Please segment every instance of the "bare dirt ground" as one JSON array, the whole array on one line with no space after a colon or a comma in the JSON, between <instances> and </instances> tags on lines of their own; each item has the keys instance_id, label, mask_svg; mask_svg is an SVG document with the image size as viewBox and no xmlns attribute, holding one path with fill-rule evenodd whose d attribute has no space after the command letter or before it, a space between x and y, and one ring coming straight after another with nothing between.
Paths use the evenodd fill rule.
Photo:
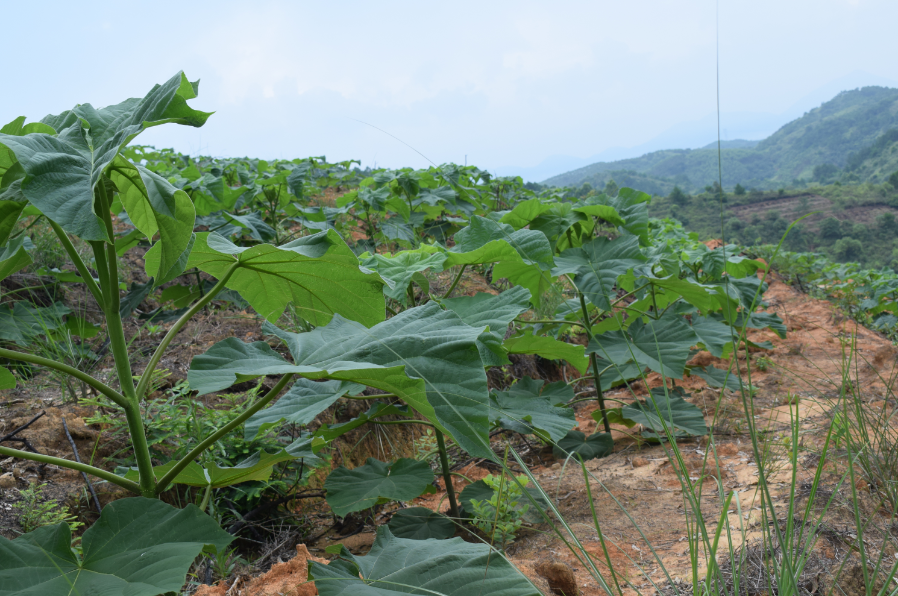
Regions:
<instances>
[{"instance_id":1,"label":"bare dirt ground","mask_svg":"<svg viewBox=\"0 0 898 596\"><path fill-rule=\"evenodd\" d=\"M752 354L751 375L756 423L772 446L788 431L789 403L798 405L803 448L799 480L806 483L817 462L812 458L830 421L832 401L840 394L844 341L855 334L861 362L849 373L864 399L881 408L893 407L892 387L898 352L885 338L842 317L829 303L809 297L774 279L766 296L770 311L781 315L789 331L785 340L768 331L751 331L752 341L770 341L776 348L772 352ZM651 580L662 586L667 580L650 549L649 543L673 580L692 581L686 537L686 509L682 484L668 458L667 448L634 441L634 429L615 427L615 454L587 463L597 516L616 573L651 594ZM702 514L709 527L716 527L721 514L718 480L726 492L737 492L742 518L731 505L729 516L733 527L745 526L749 542L759 535L758 463L753 458L740 396L710 389L696 377L677 383L693 393L689 400L702 408L714 430L713 444L705 437L679 443L694 484L701 487ZM314 594L305 583L305 556L328 558L324 548L340 542L355 553L366 553L374 539L374 526L357 520L354 525L334 524L322 499L298 501L294 513L308 514L312 529L269 550L262 570L275 563L268 575L254 578L261 570L244 567L219 586L202 588L198 594ZM39 377L14 390L0 392L0 437L45 411L44 415L19 434L40 452L72 459L72 450L61 425L64 417L83 459L98 462L121 446L103 436L102 429L83 424L93 409L61 403L58 388ZM536 448L525 454L539 483L555 498L558 508L610 582L587 496L585 482L579 467L554 460L549 450ZM0 460L0 473L12 472L16 486L3 492L0 510L2 534L12 537L19 528L9 504L17 500L17 491L32 482L47 481L51 498L70 503L88 523L96 517L87 504L80 474L19 460ZM508 552L509 558L547 594L551 593L542 562L548 558L568 564L581 595L604 594L562 542L543 523L526 528ZM198 316L179 336L177 348L160 364L171 372L170 384L184 377L191 358L225 337L234 336L247 340L262 339L259 322L247 313L235 313L228 319ZM334 458L333 464L360 465L369 455L382 459L409 454L415 434L399 437L390 450L371 437L357 444L362 434L347 437L348 453ZM788 496L789 462L777 461L779 472L772 477L771 492L780 507ZM838 499L826 522L834 529L851 527L850 508ZM560 374L557 368L532 359L512 367L553 380ZM464 462L460 453L461 473L474 481L495 470L482 462ZM594 433L592 401L577 409L578 429ZM495 291L482 277L467 275L460 292ZM836 530L824 546L835 561L847 551ZM447 510L444 491L409 503ZM623 400L648 394L642 383L634 383L631 389L611 392L608 396ZM868 515L882 516L868 487L859 482ZM823 481L825 487L834 487L839 477L837 457ZM726 368L727 363L700 352L693 361ZM97 485L102 503L125 495ZM377 524L387 522L396 506L378 510ZM159 338L140 336L135 345L152 347ZM111 360L99 365L100 377L112 376ZM747 383L745 354L738 355L738 365ZM468 482L456 477L455 490L459 493ZM760 355L769 359L764 371L757 368ZM659 386L662 380L653 374L648 385ZM503 450L502 437L497 437L496 450ZM301 558L285 563L298 551Z\"/></svg>"}]
</instances>

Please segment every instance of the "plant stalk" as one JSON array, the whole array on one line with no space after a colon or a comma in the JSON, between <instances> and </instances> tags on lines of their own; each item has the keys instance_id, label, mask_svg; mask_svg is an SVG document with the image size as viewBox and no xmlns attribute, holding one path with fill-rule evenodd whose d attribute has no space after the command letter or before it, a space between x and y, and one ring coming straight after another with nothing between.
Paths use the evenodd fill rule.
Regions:
<instances>
[{"instance_id":1,"label":"plant stalk","mask_svg":"<svg viewBox=\"0 0 898 596\"><path fill-rule=\"evenodd\" d=\"M151 498L156 495L155 477L143 422L140 414L139 401L135 388L120 310L120 296L118 286L117 254L114 243L110 241L101 243L92 243L102 283L104 268L106 273L104 287L106 291L106 302L104 306L108 337L122 391L127 400L124 409L139 474L140 493L145 497ZM115 238L109 208L110 202L105 183L99 183L100 212L110 239Z\"/></svg>"},{"instance_id":2,"label":"plant stalk","mask_svg":"<svg viewBox=\"0 0 898 596\"><path fill-rule=\"evenodd\" d=\"M85 284L99 305L103 307L104 300L102 292L87 268L65 231L59 225L48 218L50 224L79 273L83 279Z\"/></svg>"},{"instance_id":3,"label":"plant stalk","mask_svg":"<svg viewBox=\"0 0 898 596\"><path fill-rule=\"evenodd\" d=\"M136 483L121 477L115 474L90 465L52 456L10 448L0 446L0 455L7 457L14 457L57 466L89 474L137 493L141 492L140 486Z\"/></svg>"},{"instance_id":4,"label":"plant stalk","mask_svg":"<svg viewBox=\"0 0 898 596\"><path fill-rule=\"evenodd\" d=\"M90 386L110 399L119 406L126 407L127 402L127 398L118 392L88 374L70 366L48 359L33 355L0 348L0 357L8 358L14 360L31 363L54 369L69 375Z\"/></svg>"},{"instance_id":5,"label":"plant stalk","mask_svg":"<svg viewBox=\"0 0 898 596\"><path fill-rule=\"evenodd\" d=\"M205 438L164 475L156 484L156 494L162 494L177 476L185 468L218 440L240 425L258 411L263 408L278 395L294 376L292 372L283 376L270 391L233 420Z\"/></svg>"},{"instance_id":6,"label":"plant stalk","mask_svg":"<svg viewBox=\"0 0 898 596\"><path fill-rule=\"evenodd\" d=\"M447 452L443 433L438 428L433 428L436 436L443 477L450 506L450 517L456 520L460 520L460 514L456 498L454 487L452 483L451 472L449 465Z\"/></svg>"},{"instance_id":7,"label":"plant stalk","mask_svg":"<svg viewBox=\"0 0 898 596\"><path fill-rule=\"evenodd\" d=\"M448 291L444 294L443 299L448 298L459 282L463 274L466 269L467 265L466 264L461 267L459 272L455 278Z\"/></svg>"},{"instance_id":8,"label":"plant stalk","mask_svg":"<svg viewBox=\"0 0 898 596\"><path fill-rule=\"evenodd\" d=\"M180 317L166 334L153 354L144 370L136 389L137 399L142 399L151 381L152 375L168 346L177 334L192 317L198 312L220 292L240 264L236 261L226 272L216 285L185 313Z\"/></svg>"},{"instance_id":9,"label":"plant stalk","mask_svg":"<svg viewBox=\"0 0 898 596\"><path fill-rule=\"evenodd\" d=\"M610 433L611 431L609 422L607 418L603 392L601 386L601 373L599 372L595 351L589 356L594 378L594 384L597 394L597 399L604 424L605 432ZM589 321L589 316L584 297L582 292L578 292L582 312L584 319L584 327L590 340L594 339L592 332L588 325Z\"/></svg>"}]
</instances>

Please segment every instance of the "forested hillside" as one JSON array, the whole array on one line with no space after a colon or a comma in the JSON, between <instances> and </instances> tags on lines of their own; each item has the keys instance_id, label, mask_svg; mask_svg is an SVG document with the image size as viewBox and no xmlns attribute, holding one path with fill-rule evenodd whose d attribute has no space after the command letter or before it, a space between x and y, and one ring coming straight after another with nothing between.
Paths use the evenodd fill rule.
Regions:
<instances>
[{"instance_id":1,"label":"forested hillside","mask_svg":"<svg viewBox=\"0 0 898 596\"><path fill-rule=\"evenodd\" d=\"M738 184L748 188L773 189L810 182L882 182L895 170L898 159L898 89L879 87L865 87L845 92L784 126L774 134L753 146L750 141L729 141L722 144L720 151L724 188L733 188ZM545 185L578 187L585 183L602 188L613 177L619 184L622 172L644 176L652 182L653 189L643 185L647 192L666 195L676 185L688 192L698 191L718 180L718 150L715 142L701 149L672 149L653 152L638 158L593 164L546 180Z\"/></svg>"}]
</instances>

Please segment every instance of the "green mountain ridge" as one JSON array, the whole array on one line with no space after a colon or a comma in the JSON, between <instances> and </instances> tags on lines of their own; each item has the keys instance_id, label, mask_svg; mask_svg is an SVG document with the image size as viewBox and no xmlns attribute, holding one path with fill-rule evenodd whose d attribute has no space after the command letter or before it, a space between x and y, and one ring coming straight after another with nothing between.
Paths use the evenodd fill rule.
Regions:
<instances>
[{"instance_id":1,"label":"green mountain ridge","mask_svg":"<svg viewBox=\"0 0 898 596\"><path fill-rule=\"evenodd\" d=\"M778 188L798 180L830 181L841 178L849 182L883 182L898 166L898 89L882 87L864 87L854 90L844 91L831 100L788 123L769 137L752 146L749 140L726 141L721 144L720 155L724 188L733 188L736 184L763 189ZM611 162L600 162L549 178L543 185L578 187L585 183L601 189L611 178L621 185L623 176L629 176L635 187L659 195L669 194L675 184L688 192L700 190L718 180L718 144L714 142L701 149L673 149L656 151L639 157Z\"/></svg>"}]
</instances>

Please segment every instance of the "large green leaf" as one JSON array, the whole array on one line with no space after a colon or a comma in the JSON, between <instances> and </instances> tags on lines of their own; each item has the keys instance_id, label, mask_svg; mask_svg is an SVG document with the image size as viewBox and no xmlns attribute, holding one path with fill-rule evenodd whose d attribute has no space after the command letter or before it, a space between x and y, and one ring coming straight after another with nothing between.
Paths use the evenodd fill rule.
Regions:
<instances>
[{"instance_id":1,"label":"large green leaf","mask_svg":"<svg viewBox=\"0 0 898 596\"><path fill-rule=\"evenodd\" d=\"M603 310L610 310L618 278L629 270L638 266L646 260L639 247L638 239L634 236L627 235L611 240L601 236L579 247L565 250L556 260L556 266L552 271L554 275L574 274L574 284L592 304Z\"/></svg>"},{"instance_id":2,"label":"large green leaf","mask_svg":"<svg viewBox=\"0 0 898 596\"><path fill-rule=\"evenodd\" d=\"M17 382L15 377L11 371L4 367L0 367L0 390L13 389L17 386Z\"/></svg>"},{"instance_id":3,"label":"large green leaf","mask_svg":"<svg viewBox=\"0 0 898 596\"><path fill-rule=\"evenodd\" d=\"M57 594L151 596L180 591L190 567L203 548L209 546L223 552L234 537L219 528L218 524L193 505L177 509L157 499L129 498L115 501L105 506L99 520L84 533L82 541L83 556L78 557L71 547L71 531L66 523L47 526L12 540L0 537L0 596L51 595Z\"/></svg>"},{"instance_id":4,"label":"large green leaf","mask_svg":"<svg viewBox=\"0 0 898 596\"><path fill-rule=\"evenodd\" d=\"M375 254L361 260L363 266L378 272L382 278L392 283L392 287L385 285L383 290L385 295L406 304L407 298L407 289L415 274L430 269L437 272L442 271L446 255L440 252L404 251L392 256L381 254Z\"/></svg>"},{"instance_id":5,"label":"large green leaf","mask_svg":"<svg viewBox=\"0 0 898 596\"><path fill-rule=\"evenodd\" d=\"M588 357L584 355L584 346L561 341L545 336L533 335L532 329L527 329L523 334L506 339L503 344L509 354L534 354L550 360L565 360L577 369L581 374L585 372L589 364Z\"/></svg>"},{"instance_id":6,"label":"large green leaf","mask_svg":"<svg viewBox=\"0 0 898 596\"><path fill-rule=\"evenodd\" d=\"M665 425L673 431L680 431L695 436L701 436L707 434L708 430L701 412L696 406L685 401L684 397L686 394L681 387L666 390L662 387L650 390L651 399L646 401L635 401L621 409L622 416L657 432L662 433Z\"/></svg>"},{"instance_id":7,"label":"large green leaf","mask_svg":"<svg viewBox=\"0 0 898 596\"><path fill-rule=\"evenodd\" d=\"M541 395L539 390L543 388L543 381L524 377L508 391L492 391L491 396L491 419L497 426L525 434L536 434L545 440L560 441L576 424L576 418L571 407L557 407L557 395L550 386L545 395Z\"/></svg>"},{"instance_id":8,"label":"large green leaf","mask_svg":"<svg viewBox=\"0 0 898 596\"><path fill-rule=\"evenodd\" d=\"M408 310L370 329L337 316L326 326L307 333L292 334L268 325L264 329L284 340L293 356L295 364L290 364L263 342L245 344L233 337L220 342L203 355L193 358L188 376L191 387L202 394L223 389L238 381L263 375L294 373L313 379L327 378L355 382L394 394L449 433L463 449L480 457L493 457L487 441L488 415L488 395L486 379L476 342L482 331L464 324L454 313L442 310L435 302Z\"/></svg>"},{"instance_id":9,"label":"large green leaf","mask_svg":"<svg viewBox=\"0 0 898 596\"><path fill-rule=\"evenodd\" d=\"M692 327L704 348L714 356L720 358L727 358L732 353L734 342L734 338L738 339L739 335L738 330L718 320L706 317L701 317L695 316L692 321Z\"/></svg>"},{"instance_id":10,"label":"large green leaf","mask_svg":"<svg viewBox=\"0 0 898 596\"><path fill-rule=\"evenodd\" d=\"M343 518L350 513L370 508L381 500L394 501L409 501L423 494L434 480L434 473L427 462L402 457L394 463L385 463L369 457L366 464L350 470L342 466L332 471L325 482L326 500L335 514Z\"/></svg>"},{"instance_id":11,"label":"large green leaf","mask_svg":"<svg viewBox=\"0 0 898 596\"><path fill-rule=\"evenodd\" d=\"M164 84L155 86L143 99L132 98L116 105L98 109L88 104L82 104L57 116L47 116L42 122L57 132L56 136L40 132L20 136L0 134L0 143L14 154L25 173L21 186L22 192L41 212L70 233L90 241L111 240L95 211L95 191L103 175L119 154L120 150L146 128L166 123L175 123L198 127L203 125L210 114L189 108L186 101L195 97L198 83L189 83L183 73L178 73Z\"/></svg>"},{"instance_id":12,"label":"large green leaf","mask_svg":"<svg viewBox=\"0 0 898 596\"><path fill-rule=\"evenodd\" d=\"M682 317L669 313L658 320L649 320L648 324L639 319L627 329L626 334L619 331L606 332L593 338L586 349L586 353L596 353L604 359L618 366L633 362L669 377L682 378L689 355L689 349L698 343L699 339L693 330Z\"/></svg>"},{"instance_id":13,"label":"large green leaf","mask_svg":"<svg viewBox=\"0 0 898 596\"><path fill-rule=\"evenodd\" d=\"M697 376L705 380L709 386L717 388L724 388L735 391L740 391L742 387L741 379L737 371L732 369L728 371L711 366L705 367L692 367L689 374Z\"/></svg>"},{"instance_id":14,"label":"large green leaf","mask_svg":"<svg viewBox=\"0 0 898 596\"><path fill-rule=\"evenodd\" d=\"M507 278L513 283L529 289L533 301L538 302L541 295L551 281L551 276L548 271L553 263L553 253L552 248L544 233L535 230L523 229L515 231L511 226L493 221L476 215L467 226L456 234L454 238L456 245L447 253L448 257L444 266L496 263L493 273L495 278Z\"/></svg>"},{"instance_id":15,"label":"large green leaf","mask_svg":"<svg viewBox=\"0 0 898 596\"><path fill-rule=\"evenodd\" d=\"M25 249L25 241L27 237L23 235L11 241L5 246L0 246L0 280L4 279L10 275L30 265L33 261L31 257Z\"/></svg>"},{"instance_id":16,"label":"large green leaf","mask_svg":"<svg viewBox=\"0 0 898 596\"><path fill-rule=\"evenodd\" d=\"M72 311L59 301L48 307L38 307L24 301L17 302L0 305L0 339L14 342L21 346L27 346L37 335L46 335L50 332L64 325L63 317Z\"/></svg>"},{"instance_id":17,"label":"large green leaf","mask_svg":"<svg viewBox=\"0 0 898 596\"><path fill-rule=\"evenodd\" d=\"M440 304L454 312L467 324L474 327L488 326L489 330L483 333L478 340L478 347L485 366L500 366L509 363L502 344L509 323L520 314L529 309L530 293L525 287L516 286L496 296L485 293L479 293L471 297L466 296L442 300Z\"/></svg>"},{"instance_id":18,"label":"large green leaf","mask_svg":"<svg viewBox=\"0 0 898 596\"><path fill-rule=\"evenodd\" d=\"M20 214L27 204L27 201L7 200L0 200L0 245L5 244L7 241L18 220ZM8 193L0 193L0 199L5 198ZM16 188L21 188L17 183Z\"/></svg>"},{"instance_id":19,"label":"large green leaf","mask_svg":"<svg viewBox=\"0 0 898 596\"><path fill-rule=\"evenodd\" d=\"M415 540L422 540L433 539L442 540L450 538L455 534L456 526L453 520L439 513L424 507L413 507L402 509L394 513L388 525L391 532L396 537Z\"/></svg>"},{"instance_id":20,"label":"large green leaf","mask_svg":"<svg viewBox=\"0 0 898 596\"><path fill-rule=\"evenodd\" d=\"M147 272L157 280L166 278L178 263L191 240L195 221L195 211L193 203L187 193L177 189L162 177L141 166L133 164L119 155L113 162L109 172L109 177L118 189L120 199L134 226L148 238L152 239L159 232L159 264L156 270Z\"/></svg>"},{"instance_id":21,"label":"large green leaf","mask_svg":"<svg viewBox=\"0 0 898 596\"><path fill-rule=\"evenodd\" d=\"M285 395L279 398L275 404L254 414L245 423L245 439L251 440L262 432L283 422L306 425L313 421L317 415L324 411L340 398L349 393L356 393L365 390L363 386L344 381L332 381L316 382L300 377Z\"/></svg>"},{"instance_id":22,"label":"large green leaf","mask_svg":"<svg viewBox=\"0 0 898 596\"><path fill-rule=\"evenodd\" d=\"M557 459L567 458L570 454L579 455L584 460L605 457L613 453L613 440L610 433L596 433L589 435L579 431L572 430L553 447L553 453Z\"/></svg>"},{"instance_id":23,"label":"large green leaf","mask_svg":"<svg viewBox=\"0 0 898 596\"><path fill-rule=\"evenodd\" d=\"M620 189L617 196L607 201L609 205L615 208L618 214L627 222L619 228L633 235L637 236L641 245L646 247L649 243L649 229L648 204L651 200L651 196L644 192L625 187Z\"/></svg>"},{"instance_id":24,"label":"large green leaf","mask_svg":"<svg viewBox=\"0 0 898 596\"><path fill-rule=\"evenodd\" d=\"M239 266L225 286L236 291L260 314L273 323L279 318L291 301L301 317L315 325L325 325L336 314L370 326L385 319L385 306L382 288L383 282L376 273L360 268L358 258L333 229L300 238L280 247L264 244L248 248L237 246L215 233L198 233L187 266L195 266L219 279L236 262Z\"/></svg>"},{"instance_id":25,"label":"large green leaf","mask_svg":"<svg viewBox=\"0 0 898 596\"><path fill-rule=\"evenodd\" d=\"M444 540L412 540L393 536L387 526L380 526L374 545L366 556L353 555L344 549L339 560L327 565L311 562L310 574L321 596L394 596L400 594L422 594L448 596L488 595L493 596L542 596L531 582L503 557L484 544L469 543L460 538Z\"/></svg>"}]
</instances>

